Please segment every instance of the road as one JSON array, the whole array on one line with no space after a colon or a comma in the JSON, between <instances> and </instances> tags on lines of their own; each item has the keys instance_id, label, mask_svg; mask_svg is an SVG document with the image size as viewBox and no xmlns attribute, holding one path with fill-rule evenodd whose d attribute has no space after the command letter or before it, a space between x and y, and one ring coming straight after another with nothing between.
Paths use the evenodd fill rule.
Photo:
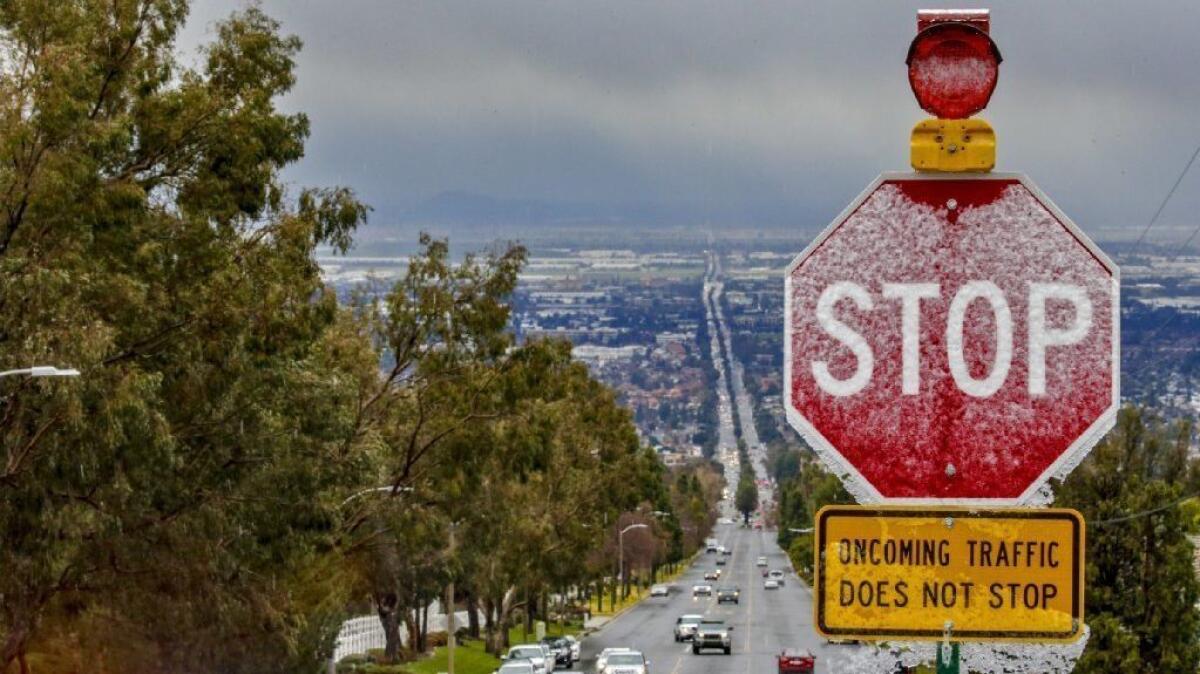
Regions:
<instances>
[{"instance_id":1,"label":"road","mask_svg":"<svg viewBox=\"0 0 1200 674\"><path fill-rule=\"evenodd\" d=\"M724 289L720 255L711 251L708 257L703 295L709 328L714 364L718 372L720 433L719 454L717 458L725 463L727 485L735 486L741 469L736 460L736 439L728 446L726 439L734 434L732 409L736 406L739 423L735 433L745 441L754 477L761 482L766 478L766 451L759 438L754 420L752 400L744 384L743 368L733 351L732 336L720 302ZM759 495L760 505L765 513L773 507L774 494L769 486L762 486ZM721 355L722 348L727 357L729 368Z\"/></svg>"},{"instance_id":2,"label":"road","mask_svg":"<svg viewBox=\"0 0 1200 674\"><path fill-rule=\"evenodd\" d=\"M818 656L817 672L831 672L828 655L851 646L826 644L812 629L812 593L795 574L785 553L775 542L775 531L760 531L733 524L718 524L714 536L734 552L723 567L724 577L715 587L736 586L742 591L739 605L717 605L715 597L692 598L691 585L703 582L703 573L716 567L716 554L704 554L673 584L670 597L647 599L618 616L583 641L582 660L575 669L593 673L596 654L606 647L630 647L644 652L655 674L753 674L776 671L775 656L785 648L806 648ZM719 255L710 254L703 292L714 363L718 371L718 410L720 425L717 459L724 463L727 485L736 485L739 471L732 407L738 405L742 437L746 439L753 470L758 478L764 477L764 452L755 432L750 399L741 380L741 366L733 356L730 335L719 301L723 291ZM722 618L733 626L733 653L728 656L715 650L693 655L689 643L675 643L673 633L676 618L689 612ZM777 590L764 590L761 569L754 564L759 556L767 557L768 568L786 570L785 586ZM736 516L729 498L721 503L721 521L732 521ZM767 508L772 498L769 487L760 490L760 499ZM721 345L729 356L729 369L721 359Z\"/></svg>"},{"instance_id":3,"label":"road","mask_svg":"<svg viewBox=\"0 0 1200 674\"><path fill-rule=\"evenodd\" d=\"M596 655L605 647L630 647L644 652L655 674L754 673L775 672L775 656L785 648L805 648L818 655L818 672L833 672L828 656L837 650L854 647L826 644L812 629L812 593L794 573L784 551L775 542L775 531L761 531L730 524L718 524L714 536L734 551L723 568L725 577L716 586L733 585L741 589L741 602L736 605L717 605L715 597L692 598L691 585L703 582L703 572L715 568L716 554L704 554L673 584L670 598L650 598L624 612L583 641L582 661L575 669L593 673ZM736 404L754 472L758 478L765 478L764 451L755 432L750 398L741 380L741 366L732 353L731 336L719 302L723 288L719 255L710 254L703 292L714 364L718 372L719 442L715 458L724 464L727 485L736 485L739 472L732 408ZM689 644L673 641L675 619L690 612L726 619L733 627L733 653L728 656L716 650L693 656ZM763 589L761 570L754 565L759 555L766 557L770 568L786 570L785 587L772 591ZM728 498L721 505L721 521L731 521L737 516ZM760 501L768 508L773 496L769 487L760 488ZM722 345L729 358L729 369L721 357Z\"/></svg>"},{"instance_id":4,"label":"road","mask_svg":"<svg viewBox=\"0 0 1200 674\"><path fill-rule=\"evenodd\" d=\"M811 593L791 570L785 554L774 542L775 532L754 530L734 525L717 525L716 537L733 550L724 571L724 578L716 586L734 585L741 589L741 603L717 606L715 597L693 599L690 590L693 583L701 582L704 571L715 568L716 554L705 554L673 585L670 597L647 599L622 614L585 639L583 645L583 660L575 668L590 673L594 671L594 657L605 647L622 646L641 650L651 662L650 670L656 674L757 674L776 671L775 656L785 647L807 648L818 655L818 672L831 672L828 655L836 649L854 648L850 646L825 644L813 631ZM734 626L732 655L726 656L716 649L693 656L689 644L673 642L673 630L676 618L688 612L723 618ZM785 586L778 590L763 590L760 570L754 563L759 555L767 556L770 567L787 570Z\"/></svg>"}]
</instances>

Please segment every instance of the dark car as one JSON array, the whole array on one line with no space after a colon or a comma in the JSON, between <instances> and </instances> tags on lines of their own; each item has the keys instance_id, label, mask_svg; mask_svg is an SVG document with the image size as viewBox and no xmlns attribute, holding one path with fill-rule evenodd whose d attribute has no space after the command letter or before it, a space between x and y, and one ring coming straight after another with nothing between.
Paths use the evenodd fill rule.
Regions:
<instances>
[{"instance_id":1,"label":"dark car","mask_svg":"<svg viewBox=\"0 0 1200 674\"><path fill-rule=\"evenodd\" d=\"M554 657L556 664L570 668L573 663L571 644L568 640L560 637L544 637L541 642L549 647Z\"/></svg>"},{"instance_id":2,"label":"dark car","mask_svg":"<svg viewBox=\"0 0 1200 674\"><path fill-rule=\"evenodd\" d=\"M734 630L732 626L726 624L724 620L705 618L697 627L692 642L692 654L698 654L704 649L721 649L727 655L731 654L731 640L730 633Z\"/></svg>"},{"instance_id":3,"label":"dark car","mask_svg":"<svg viewBox=\"0 0 1200 674\"><path fill-rule=\"evenodd\" d=\"M729 602L736 604L739 603L740 592L739 588L733 587L723 587L717 589L716 594L718 604Z\"/></svg>"}]
</instances>

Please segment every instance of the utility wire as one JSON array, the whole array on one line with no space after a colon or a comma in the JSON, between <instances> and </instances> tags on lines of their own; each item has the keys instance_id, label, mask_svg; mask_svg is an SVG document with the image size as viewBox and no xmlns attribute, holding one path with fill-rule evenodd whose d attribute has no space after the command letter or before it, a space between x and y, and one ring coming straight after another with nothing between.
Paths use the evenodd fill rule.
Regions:
<instances>
[{"instance_id":1,"label":"utility wire","mask_svg":"<svg viewBox=\"0 0 1200 674\"><path fill-rule=\"evenodd\" d=\"M1142 243L1150 229L1155 224L1165 207L1200 154L1200 145L1198 145L1176 180L1143 230L1135 243L1132 255L1136 255L1139 251ZM1159 325L1138 341L1138 346L1148 343L1172 323L1181 312L1177 310L1171 314ZM1167 260L1172 261L1189 246L1200 232L1200 224L1196 227L1182 244L1177 246Z\"/></svg>"},{"instance_id":2,"label":"utility wire","mask_svg":"<svg viewBox=\"0 0 1200 674\"><path fill-rule=\"evenodd\" d=\"M1154 214L1140 234L1134 245L1133 254L1136 254L1140 249L1140 247L1149 231L1157 221L1165 207L1176 191L1187 173L1200 154L1200 144L1196 149L1170 189L1161 202ZM1188 242L1190 243L1192 237L1189 237Z\"/></svg>"},{"instance_id":3,"label":"utility wire","mask_svg":"<svg viewBox=\"0 0 1200 674\"><path fill-rule=\"evenodd\" d=\"M1188 494L1174 501L1159 507L1119 517L1109 519L1087 522L1091 526L1102 526L1124 522L1144 517L1168 510L1195 498L1200 494Z\"/></svg>"}]
</instances>

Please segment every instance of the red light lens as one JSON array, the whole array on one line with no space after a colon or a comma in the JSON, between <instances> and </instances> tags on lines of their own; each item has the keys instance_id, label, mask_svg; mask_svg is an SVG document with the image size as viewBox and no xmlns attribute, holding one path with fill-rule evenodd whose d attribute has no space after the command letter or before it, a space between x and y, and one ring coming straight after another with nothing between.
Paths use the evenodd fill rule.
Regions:
<instances>
[{"instance_id":1,"label":"red light lens","mask_svg":"<svg viewBox=\"0 0 1200 674\"><path fill-rule=\"evenodd\" d=\"M960 23L945 23L934 25L918 34L910 47L907 60L910 84L921 108L942 119L963 119L985 108L996 86L1001 58L998 49L988 35L974 26Z\"/></svg>"}]
</instances>

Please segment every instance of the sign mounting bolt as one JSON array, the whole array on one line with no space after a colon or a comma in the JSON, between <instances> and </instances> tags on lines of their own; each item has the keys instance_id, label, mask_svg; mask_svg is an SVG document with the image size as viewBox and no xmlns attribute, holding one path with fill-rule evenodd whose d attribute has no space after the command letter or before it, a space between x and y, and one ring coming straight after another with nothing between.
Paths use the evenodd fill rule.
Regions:
<instances>
[{"instance_id":1,"label":"sign mounting bolt","mask_svg":"<svg viewBox=\"0 0 1200 674\"><path fill-rule=\"evenodd\" d=\"M949 210L955 210L958 204L956 199L952 198L946 201L946 205Z\"/></svg>"},{"instance_id":2,"label":"sign mounting bolt","mask_svg":"<svg viewBox=\"0 0 1200 674\"><path fill-rule=\"evenodd\" d=\"M945 470L945 474L949 477L953 477L956 475L957 471L955 467L952 463L947 463Z\"/></svg>"},{"instance_id":3,"label":"sign mounting bolt","mask_svg":"<svg viewBox=\"0 0 1200 674\"><path fill-rule=\"evenodd\" d=\"M954 522L954 518L949 516L944 519L944 524L947 529L953 528Z\"/></svg>"}]
</instances>

